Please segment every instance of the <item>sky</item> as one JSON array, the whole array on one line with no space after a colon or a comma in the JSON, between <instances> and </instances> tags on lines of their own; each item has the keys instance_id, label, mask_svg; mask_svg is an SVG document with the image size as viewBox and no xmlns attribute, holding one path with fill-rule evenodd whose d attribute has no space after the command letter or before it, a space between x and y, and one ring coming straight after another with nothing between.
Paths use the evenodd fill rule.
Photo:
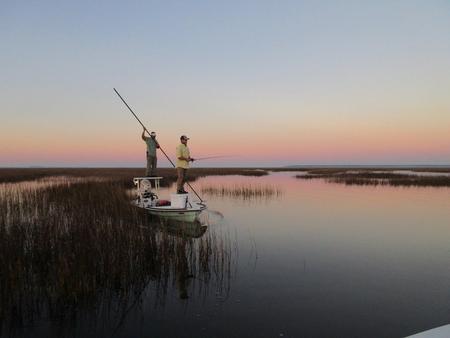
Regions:
<instances>
[{"instance_id":1,"label":"sky","mask_svg":"<svg viewBox=\"0 0 450 338\"><path fill-rule=\"evenodd\" d=\"M446 1L188 1L22 1L0 0L0 166L145 166L145 146L140 137L142 129L114 92L113 86L119 91L150 131L154 131L165 152L174 160L176 147L182 134L190 136L189 146L193 157L228 156L221 158L196 162L193 166L253 166L382 164L423 165L450 164L450 2ZM162 167L169 165L160 152L158 161Z\"/></svg>"}]
</instances>

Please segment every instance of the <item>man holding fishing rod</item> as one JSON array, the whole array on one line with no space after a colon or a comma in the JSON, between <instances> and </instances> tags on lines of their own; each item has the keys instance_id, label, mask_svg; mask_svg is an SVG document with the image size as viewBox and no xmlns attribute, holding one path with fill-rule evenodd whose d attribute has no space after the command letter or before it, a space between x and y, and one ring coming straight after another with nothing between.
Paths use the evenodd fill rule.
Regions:
<instances>
[{"instance_id":1,"label":"man holding fishing rod","mask_svg":"<svg viewBox=\"0 0 450 338\"><path fill-rule=\"evenodd\" d=\"M186 181L186 175L189 168L189 162L193 162L195 159L190 157L190 152L186 142L190 139L185 135L181 135L180 140L181 144L177 146L176 150L176 154L177 160L176 167L178 176L177 183L177 194L184 194L188 193L184 190L184 184Z\"/></svg>"},{"instance_id":2,"label":"man holding fishing rod","mask_svg":"<svg viewBox=\"0 0 450 338\"><path fill-rule=\"evenodd\" d=\"M160 146L157 140L156 139L156 134L155 132L151 132L149 137L145 136L145 132L146 130L145 127L142 133L142 140L146 143L147 147L146 158L147 156L146 176L154 177L156 174L157 160L156 149L160 148Z\"/></svg>"}]
</instances>

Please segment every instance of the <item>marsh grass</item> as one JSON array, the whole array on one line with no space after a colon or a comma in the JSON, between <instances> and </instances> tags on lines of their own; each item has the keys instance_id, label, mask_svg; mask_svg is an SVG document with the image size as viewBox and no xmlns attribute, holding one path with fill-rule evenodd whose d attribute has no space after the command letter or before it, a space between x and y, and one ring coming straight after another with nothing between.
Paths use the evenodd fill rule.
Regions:
<instances>
[{"instance_id":1,"label":"marsh grass","mask_svg":"<svg viewBox=\"0 0 450 338\"><path fill-rule=\"evenodd\" d=\"M308 172L311 174L333 174L346 172L351 171L378 172L392 172L402 170L419 172L444 173L450 173L450 166L444 167L432 167L414 166L408 167L404 166L390 167L375 166L377 167L369 166L352 166L346 167L342 166L336 167L313 167L309 166L305 167L295 166L297 167L285 167L267 168L263 168L264 170L276 172L294 172L299 171L304 172Z\"/></svg>"},{"instance_id":2,"label":"marsh grass","mask_svg":"<svg viewBox=\"0 0 450 338\"><path fill-rule=\"evenodd\" d=\"M357 171L353 170L349 171L343 170L329 171L326 170L322 171L312 171L305 175L296 175L296 178L303 179L324 179L328 182L336 183L340 183L348 185L379 185L402 186L443 187L450 187L450 176L424 176L412 174L402 174L390 172L362 171Z\"/></svg>"},{"instance_id":3,"label":"marsh grass","mask_svg":"<svg viewBox=\"0 0 450 338\"><path fill-rule=\"evenodd\" d=\"M26 181L33 181L50 177L54 178L60 176L82 178L96 177L113 180L122 183L124 186L133 187L132 178L136 177L144 176L145 170L140 168L0 168L0 183L10 183ZM268 171L251 168L196 168L194 167L188 170L187 180L194 181L199 178L211 175L218 175L222 176L227 175L258 176L268 175ZM157 174L164 177L161 182L161 186L167 187L177 180L177 174L175 168L157 168Z\"/></svg>"},{"instance_id":4,"label":"marsh grass","mask_svg":"<svg viewBox=\"0 0 450 338\"><path fill-rule=\"evenodd\" d=\"M213 196L226 197L230 197L236 199L250 200L255 199L268 199L281 196L283 192L279 188L268 185L261 185L241 184L243 185L225 186L220 186L210 185L201 187L201 192Z\"/></svg>"},{"instance_id":5,"label":"marsh grass","mask_svg":"<svg viewBox=\"0 0 450 338\"><path fill-rule=\"evenodd\" d=\"M443 173L450 173L450 167L442 167L440 168L413 168L408 170L410 170L418 172L426 172Z\"/></svg>"},{"instance_id":6,"label":"marsh grass","mask_svg":"<svg viewBox=\"0 0 450 338\"><path fill-rule=\"evenodd\" d=\"M11 182L17 182L35 180L51 176L98 177L109 178L117 181L121 180L126 185L132 188L132 183L130 178L142 176L145 171L143 168L0 168L0 183ZM316 167L318 168L305 167L245 168L198 168L194 166L188 172L188 179L194 182L197 178L212 175L232 175L255 176L262 176L267 175L269 171L278 172L307 172L310 174L337 174L357 170L365 172L383 171L384 172L399 170L398 168L382 167L374 168L370 167L356 169L350 167L330 168ZM161 185L166 187L176 181L176 171L172 168L158 168L158 175L164 176ZM400 169L421 172L450 173L450 167L435 168L419 167L405 168Z\"/></svg>"},{"instance_id":7,"label":"marsh grass","mask_svg":"<svg viewBox=\"0 0 450 338\"><path fill-rule=\"evenodd\" d=\"M151 284L159 290L157 294L162 302L169 286L173 285L178 288L180 298L187 298L195 286L204 291L212 288L220 292L228 290L233 250L228 238L213 231L207 231L202 224L172 224L151 218L142 210L131 205L123 177L116 178L112 176L92 177L91 173L83 178L70 176L42 179L30 182L0 184L0 332L4 335L11 335L15 328L27 327L43 319L63 322L89 312L94 318L106 308L108 313L119 318L124 317Z\"/></svg>"}]
</instances>

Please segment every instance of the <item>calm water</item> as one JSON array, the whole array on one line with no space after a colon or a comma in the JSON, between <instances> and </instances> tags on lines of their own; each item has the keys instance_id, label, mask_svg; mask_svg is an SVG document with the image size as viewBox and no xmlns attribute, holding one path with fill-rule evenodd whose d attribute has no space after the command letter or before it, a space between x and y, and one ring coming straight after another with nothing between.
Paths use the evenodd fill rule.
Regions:
<instances>
[{"instance_id":1,"label":"calm water","mask_svg":"<svg viewBox=\"0 0 450 338\"><path fill-rule=\"evenodd\" d=\"M98 331L93 331L88 318L79 319L72 332L76 336L161 337L401 337L450 322L450 188L404 188L384 186L348 186L328 183L318 180L300 180L293 177L295 173L277 173L260 178L232 176L202 178L193 184L199 191L206 186L231 186L245 184L279 187L283 194L269 198L244 200L237 198L204 195L210 210L221 212L223 218L214 212L203 215L210 223L209 231L230 237L234 247L232 273L226 285L227 292L216 292L214 284L199 291L200 281L192 281L188 287L189 299L180 299L176 284L157 301L151 285L141 298L125 315L114 321L108 320L96 325ZM42 333L48 330L49 324L42 327Z\"/></svg>"}]
</instances>

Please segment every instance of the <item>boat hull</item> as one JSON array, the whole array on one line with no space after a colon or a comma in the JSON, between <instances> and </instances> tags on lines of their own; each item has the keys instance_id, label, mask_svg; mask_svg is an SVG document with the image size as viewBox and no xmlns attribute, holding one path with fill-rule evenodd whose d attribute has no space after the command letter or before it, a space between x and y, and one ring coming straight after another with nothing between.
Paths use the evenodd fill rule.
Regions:
<instances>
[{"instance_id":1,"label":"boat hull","mask_svg":"<svg viewBox=\"0 0 450 338\"><path fill-rule=\"evenodd\" d=\"M147 209L148 213L155 216L163 218L172 219L181 221L192 222L196 220L199 215L203 210L204 209L198 210L163 210L151 208Z\"/></svg>"}]
</instances>

